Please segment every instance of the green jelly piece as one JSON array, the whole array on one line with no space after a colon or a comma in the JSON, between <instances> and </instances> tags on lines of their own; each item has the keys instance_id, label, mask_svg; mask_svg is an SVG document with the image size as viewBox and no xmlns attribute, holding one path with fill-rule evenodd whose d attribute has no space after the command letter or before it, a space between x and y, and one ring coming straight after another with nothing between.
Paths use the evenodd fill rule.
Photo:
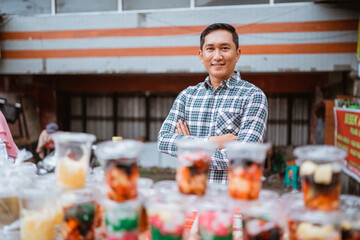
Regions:
<instances>
[{"instance_id":1,"label":"green jelly piece","mask_svg":"<svg viewBox=\"0 0 360 240\"><path fill-rule=\"evenodd\" d=\"M117 225L113 225L113 224L109 222L108 218L105 219L107 225L112 227L113 231L122 231L124 230L129 231L137 228L138 226L138 218L132 219L124 219L119 221Z\"/></svg>"},{"instance_id":2,"label":"green jelly piece","mask_svg":"<svg viewBox=\"0 0 360 240\"><path fill-rule=\"evenodd\" d=\"M182 238L182 236L175 236L168 234L165 235L161 234L160 230L156 228L152 227L151 226L151 230L152 240L181 240Z\"/></svg>"},{"instance_id":3,"label":"green jelly piece","mask_svg":"<svg viewBox=\"0 0 360 240\"><path fill-rule=\"evenodd\" d=\"M230 233L226 236L214 236L208 237L210 236L205 236L201 235L201 239L208 240L232 240L233 238L233 237L232 233Z\"/></svg>"}]
</instances>

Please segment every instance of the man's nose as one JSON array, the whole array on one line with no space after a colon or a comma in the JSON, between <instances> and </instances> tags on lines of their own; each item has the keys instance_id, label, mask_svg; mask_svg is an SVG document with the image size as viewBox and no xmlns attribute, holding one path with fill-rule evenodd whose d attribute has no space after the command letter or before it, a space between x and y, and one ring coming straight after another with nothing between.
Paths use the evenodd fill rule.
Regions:
<instances>
[{"instance_id":1,"label":"man's nose","mask_svg":"<svg viewBox=\"0 0 360 240\"><path fill-rule=\"evenodd\" d=\"M214 60L221 60L222 58L222 54L220 50L218 49L216 49L214 57Z\"/></svg>"}]
</instances>

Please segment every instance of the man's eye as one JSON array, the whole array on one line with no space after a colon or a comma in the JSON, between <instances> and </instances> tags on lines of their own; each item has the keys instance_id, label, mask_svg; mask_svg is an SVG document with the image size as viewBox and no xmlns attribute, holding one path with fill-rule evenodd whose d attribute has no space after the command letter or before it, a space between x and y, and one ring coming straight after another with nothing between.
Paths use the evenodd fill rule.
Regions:
<instances>
[{"instance_id":1,"label":"man's eye","mask_svg":"<svg viewBox=\"0 0 360 240\"><path fill-rule=\"evenodd\" d=\"M214 50L214 48L207 48L206 50L210 51Z\"/></svg>"},{"instance_id":2,"label":"man's eye","mask_svg":"<svg viewBox=\"0 0 360 240\"><path fill-rule=\"evenodd\" d=\"M229 47L224 47L221 49L226 51L230 49Z\"/></svg>"}]
</instances>

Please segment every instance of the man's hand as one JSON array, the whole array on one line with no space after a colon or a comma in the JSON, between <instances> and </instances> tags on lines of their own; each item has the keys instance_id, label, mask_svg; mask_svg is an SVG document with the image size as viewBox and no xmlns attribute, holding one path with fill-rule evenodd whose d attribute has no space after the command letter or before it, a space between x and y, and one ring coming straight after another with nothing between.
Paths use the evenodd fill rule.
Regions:
<instances>
[{"instance_id":1,"label":"man's hand","mask_svg":"<svg viewBox=\"0 0 360 240\"><path fill-rule=\"evenodd\" d=\"M180 120L179 119L176 125L176 128L175 133L182 134L182 135L186 135L190 136L190 133L187 125L186 122L183 122Z\"/></svg>"},{"instance_id":2,"label":"man's hand","mask_svg":"<svg viewBox=\"0 0 360 240\"><path fill-rule=\"evenodd\" d=\"M224 134L226 135L217 136L213 136L209 138L209 142L210 141L217 143L219 145L219 149L223 149L224 148L223 144L227 142L237 141L236 140L237 138L238 137L232 134Z\"/></svg>"}]
</instances>

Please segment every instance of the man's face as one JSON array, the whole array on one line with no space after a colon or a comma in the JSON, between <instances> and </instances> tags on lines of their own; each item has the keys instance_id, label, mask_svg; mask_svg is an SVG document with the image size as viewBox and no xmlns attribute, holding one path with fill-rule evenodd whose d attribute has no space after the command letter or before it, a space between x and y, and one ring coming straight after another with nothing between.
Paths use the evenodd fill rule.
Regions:
<instances>
[{"instance_id":1,"label":"man's face","mask_svg":"<svg viewBox=\"0 0 360 240\"><path fill-rule=\"evenodd\" d=\"M240 49L236 49L236 45L233 41L231 33L225 30L216 30L206 35L203 47L199 52L200 59L209 73L210 80L219 82L227 79L231 77L234 73L235 66L240 56Z\"/></svg>"}]
</instances>

